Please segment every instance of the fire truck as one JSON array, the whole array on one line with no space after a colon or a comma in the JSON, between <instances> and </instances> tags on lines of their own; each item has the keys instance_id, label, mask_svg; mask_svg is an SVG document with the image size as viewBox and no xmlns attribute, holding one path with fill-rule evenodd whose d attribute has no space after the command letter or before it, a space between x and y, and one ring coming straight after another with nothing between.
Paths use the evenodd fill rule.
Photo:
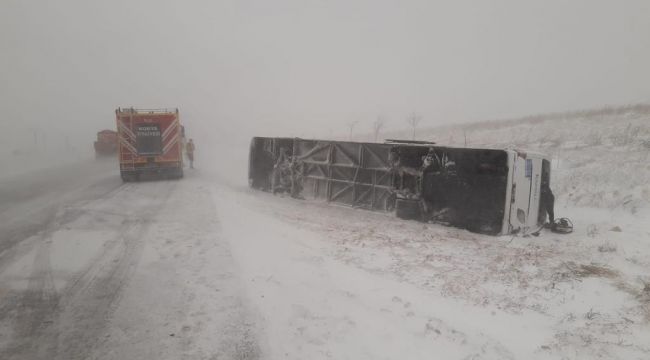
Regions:
<instances>
[{"instance_id":1,"label":"fire truck","mask_svg":"<svg viewBox=\"0 0 650 360\"><path fill-rule=\"evenodd\" d=\"M117 152L117 132L110 130L102 130L97 133L97 139L94 143L95 154L97 158L105 156L114 156Z\"/></svg>"},{"instance_id":2,"label":"fire truck","mask_svg":"<svg viewBox=\"0 0 650 360\"><path fill-rule=\"evenodd\" d=\"M120 171L123 181L137 181L148 178L183 178L183 132L180 122L178 109L147 109L119 108L115 110L116 116Z\"/></svg>"}]
</instances>

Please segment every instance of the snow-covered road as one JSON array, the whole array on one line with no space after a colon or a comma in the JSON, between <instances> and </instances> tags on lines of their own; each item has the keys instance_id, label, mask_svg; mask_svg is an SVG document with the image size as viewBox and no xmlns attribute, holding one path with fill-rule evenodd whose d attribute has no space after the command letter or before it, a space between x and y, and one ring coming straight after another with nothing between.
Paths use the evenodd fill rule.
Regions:
<instances>
[{"instance_id":1,"label":"snow-covered road","mask_svg":"<svg viewBox=\"0 0 650 360\"><path fill-rule=\"evenodd\" d=\"M650 274L648 230L641 214L634 215L584 209L562 208L557 211L573 217L578 231L564 238L546 232L538 238L488 237L446 227L398 220L388 215L278 197L233 185L208 170L189 171L183 180L122 184L111 162L82 163L33 176L0 181L0 359L529 359L597 358L644 359L650 354L650 294L644 288Z\"/></svg>"},{"instance_id":2,"label":"snow-covered road","mask_svg":"<svg viewBox=\"0 0 650 360\"><path fill-rule=\"evenodd\" d=\"M5 359L256 359L260 352L253 326L240 290L240 281L231 256L227 239L220 235L220 224L210 195L211 191L200 178L190 174L182 181L164 181L122 184L113 164L84 163L75 167L49 171L45 180L16 179L4 182L2 204L13 203L1 209L0 244L0 358Z\"/></svg>"}]
</instances>

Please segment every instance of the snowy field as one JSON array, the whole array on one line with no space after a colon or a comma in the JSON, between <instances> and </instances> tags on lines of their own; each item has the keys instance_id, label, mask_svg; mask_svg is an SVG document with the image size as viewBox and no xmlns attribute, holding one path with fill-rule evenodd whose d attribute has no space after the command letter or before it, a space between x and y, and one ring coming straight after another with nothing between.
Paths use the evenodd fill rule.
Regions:
<instances>
[{"instance_id":1,"label":"snowy field","mask_svg":"<svg viewBox=\"0 0 650 360\"><path fill-rule=\"evenodd\" d=\"M650 116L640 111L619 115L542 120L535 123L475 126L465 130L470 146L519 146L553 155L553 184L556 194L556 215L573 219L575 232L565 236L543 231L539 237L491 237L442 226L395 219L391 215L292 199L249 190L244 179L234 183L198 159L198 168L182 180L122 184L112 162L84 162L27 181L25 175L0 180L0 359L605 359L650 359L650 167L646 142L650 136ZM428 130L457 145L463 128Z\"/></svg>"},{"instance_id":2,"label":"snowy field","mask_svg":"<svg viewBox=\"0 0 650 360\"><path fill-rule=\"evenodd\" d=\"M240 239L231 246L241 262L251 299L261 311L274 358L286 353L291 358L397 359L402 358L472 358L495 359L546 358L645 358L650 352L650 336L647 285L650 247L647 230L640 226L640 219L623 214L613 223L610 213L587 212L582 209L562 209L563 215L571 216L578 227L576 233L566 236L544 233L540 237L522 238L484 236L438 226L398 220L388 216L344 208L298 203L290 199L275 199L267 195L218 192L217 198L225 220L224 230ZM600 229L601 233L589 235L583 227ZM625 228L624 232L608 231L615 226Z\"/></svg>"}]
</instances>

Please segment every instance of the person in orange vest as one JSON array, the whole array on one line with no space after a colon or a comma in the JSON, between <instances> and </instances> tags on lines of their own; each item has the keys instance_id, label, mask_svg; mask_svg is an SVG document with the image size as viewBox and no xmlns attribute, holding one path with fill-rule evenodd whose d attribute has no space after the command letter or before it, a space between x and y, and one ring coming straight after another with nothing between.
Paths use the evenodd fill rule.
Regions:
<instances>
[{"instance_id":1,"label":"person in orange vest","mask_svg":"<svg viewBox=\"0 0 650 360\"><path fill-rule=\"evenodd\" d=\"M189 140L186 145L186 153L190 163L190 168L193 169L194 154L195 146L193 142L193 139L189 139Z\"/></svg>"}]
</instances>

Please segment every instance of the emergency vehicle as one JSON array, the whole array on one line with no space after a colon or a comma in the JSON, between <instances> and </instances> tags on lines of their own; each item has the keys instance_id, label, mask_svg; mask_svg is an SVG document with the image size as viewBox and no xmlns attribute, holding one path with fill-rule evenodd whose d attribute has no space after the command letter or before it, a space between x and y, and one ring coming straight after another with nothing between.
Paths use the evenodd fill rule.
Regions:
<instances>
[{"instance_id":1,"label":"emergency vehicle","mask_svg":"<svg viewBox=\"0 0 650 360\"><path fill-rule=\"evenodd\" d=\"M94 143L95 154L97 158L105 156L114 156L117 152L117 132L110 130L102 130L97 133L97 139Z\"/></svg>"},{"instance_id":2,"label":"emergency vehicle","mask_svg":"<svg viewBox=\"0 0 650 360\"><path fill-rule=\"evenodd\" d=\"M183 178L183 132L180 122L178 109L147 109L119 108L115 110L117 127L120 171L123 181L137 181L147 178Z\"/></svg>"}]
</instances>

